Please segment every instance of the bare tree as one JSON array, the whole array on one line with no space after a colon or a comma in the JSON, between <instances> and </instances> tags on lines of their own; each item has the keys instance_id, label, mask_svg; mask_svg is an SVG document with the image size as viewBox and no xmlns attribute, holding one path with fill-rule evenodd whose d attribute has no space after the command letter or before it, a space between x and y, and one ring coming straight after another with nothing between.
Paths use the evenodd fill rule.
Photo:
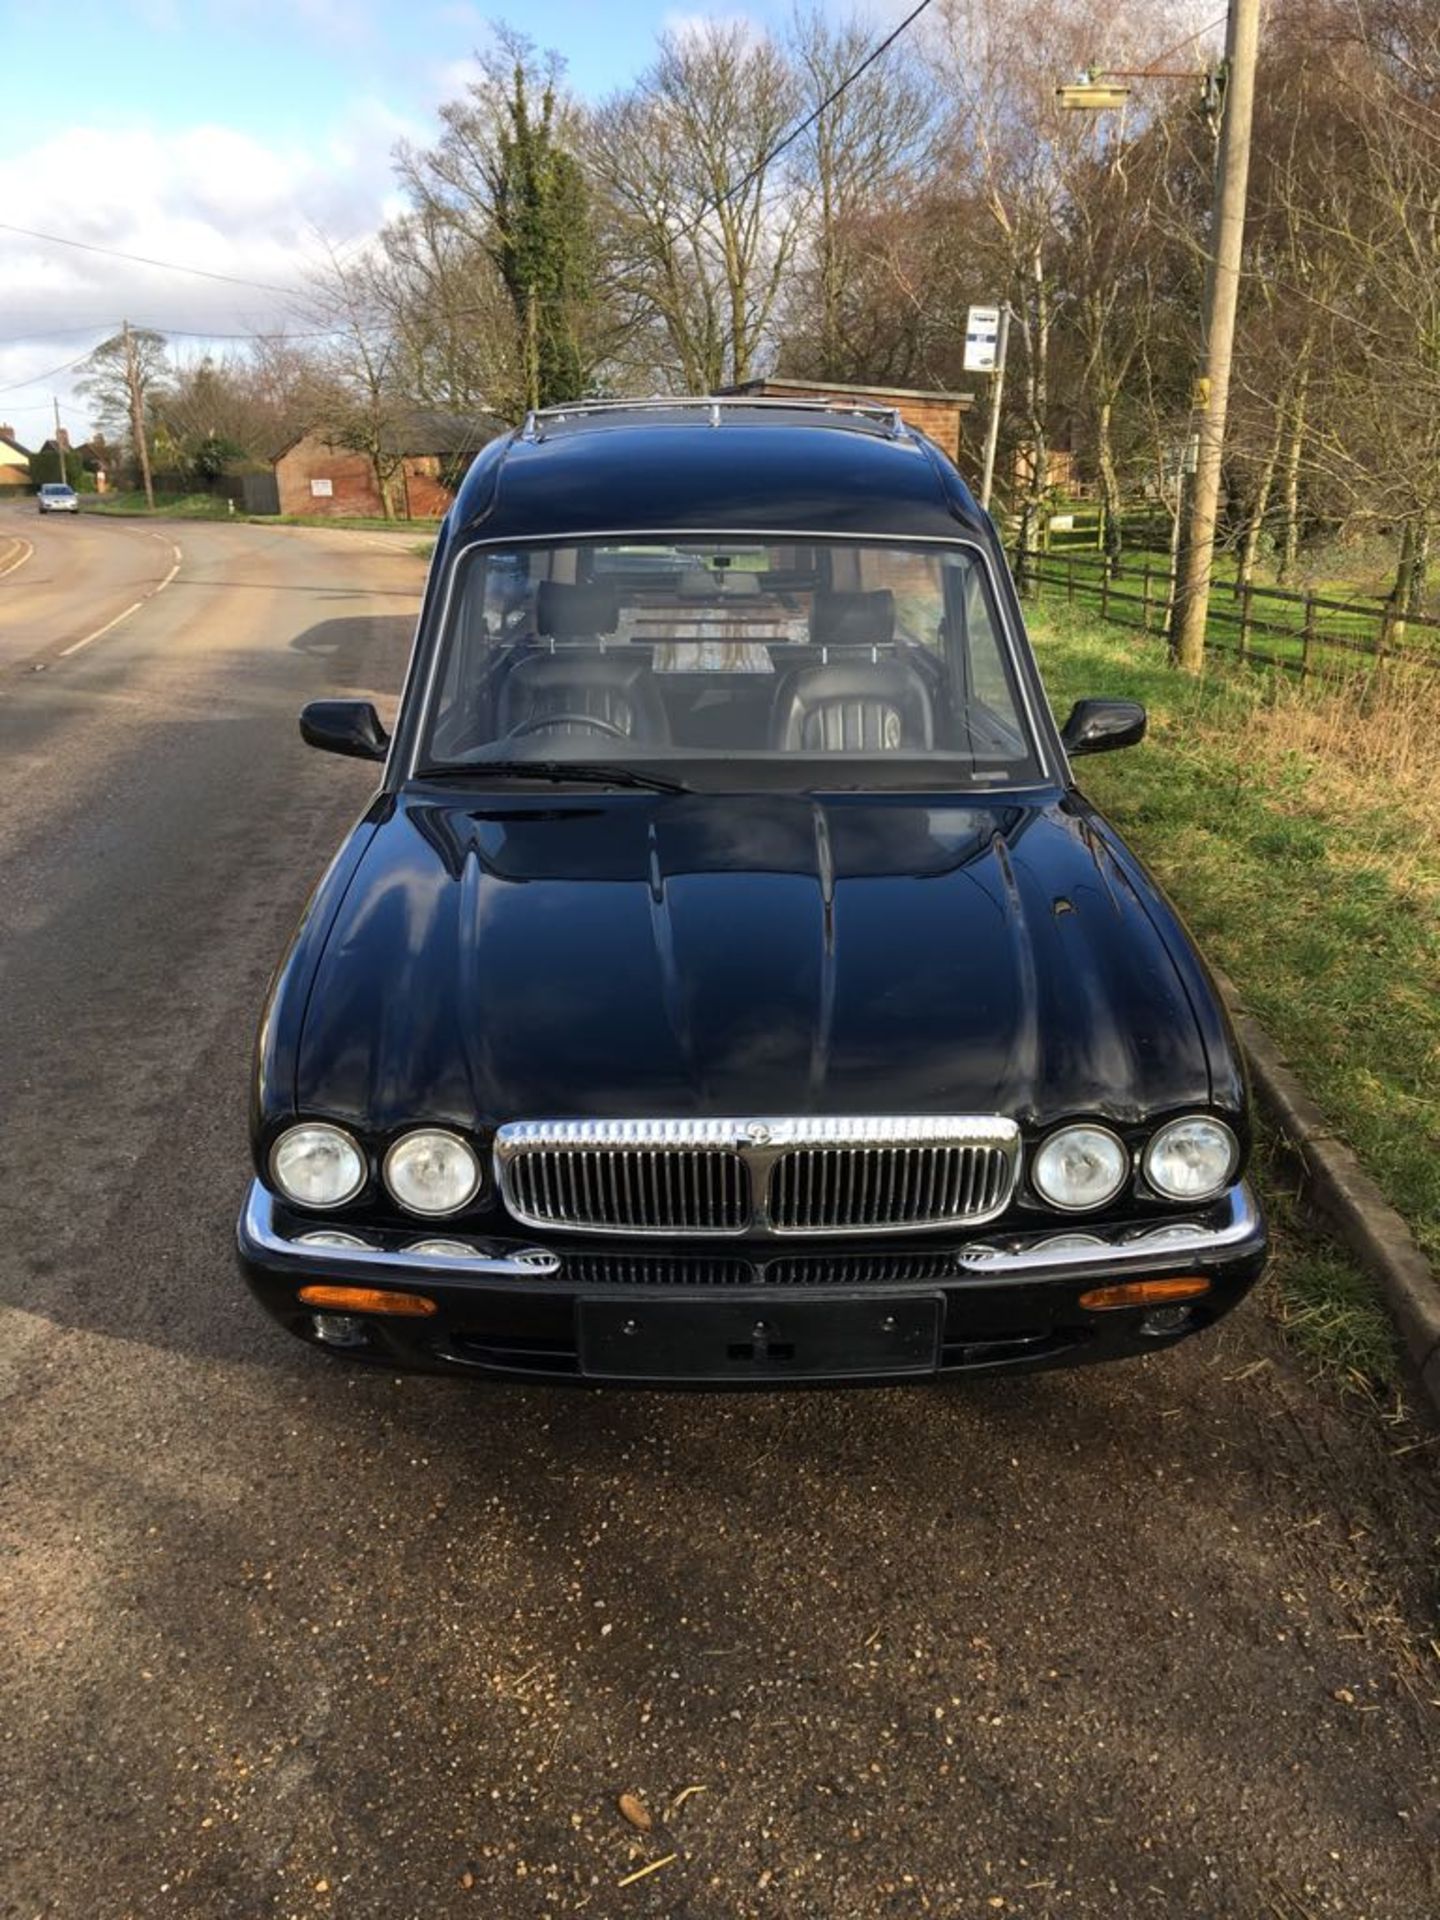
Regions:
<instances>
[{"instance_id":1,"label":"bare tree","mask_svg":"<svg viewBox=\"0 0 1440 1920\"><path fill-rule=\"evenodd\" d=\"M328 245L326 264L314 273L302 310L312 322L328 324L329 331L312 360L305 398L308 422L335 444L363 453L370 462L386 519L396 517L395 486L403 465L403 424L413 403L403 387L401 346L379 288L383 281L383 260L373 248L344 260Z\"/></svg>"},{"instance_id":2,"label":"bare tree","mask_svg":"<svg viewBox=\"0 0 1440 1920\"><path fill-rule=\"evenodd\" d=\"M750 377L770 343L773 319L809 202L802 181L769 158L791 121L799 93L782 50L741 23L709 22L661 37L658 61L633 89L609 101L596 116L587 151L603 208L602 240L612 255L614 285L630 323L632 374L651 360L659 379L696 393Z\"/></svg>"},{"instance_id":3,"label":"bare tree","mask_svg":"<svg viewBox=\"0 0 1440 1920\"><path fill-rule=\"evenodd\" d=\"M795 270L786 303L786 370L823 380L875 379L878 338L873 327L870 294L887 233L906 220L928 168L937 106L933 78L910 42L902 42L868 66L875 29L860 17L836 23L815 8L795 16L788 48L799 82L798 110L811 122L796 145L796 163L805 181L811 213L796 249Z\"/></svg>"}]
</instances>

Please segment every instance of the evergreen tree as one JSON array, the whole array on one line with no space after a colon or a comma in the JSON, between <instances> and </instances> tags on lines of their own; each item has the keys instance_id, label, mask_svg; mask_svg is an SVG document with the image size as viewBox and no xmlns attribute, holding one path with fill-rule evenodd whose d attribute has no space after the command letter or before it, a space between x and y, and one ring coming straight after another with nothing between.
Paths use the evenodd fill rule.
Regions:
<instances>
[{"instance_id":1,"label":"evergreen tree","mask_svg":"<svg viewBox=\"0 0 1440 1920\"><path fill-rule=\"evenodd\" d=\"M544 78L537 115L533 102L535 71L516 48L509 92L505 95L494 149L491 186L495 219L493 254L515 311L522 348L527 403L541 407L579 398L586 383L586 359L581 340L581 325L594 296L589 193L581 165L563 142L553 69Z\"/></svg>"}]
</instances>

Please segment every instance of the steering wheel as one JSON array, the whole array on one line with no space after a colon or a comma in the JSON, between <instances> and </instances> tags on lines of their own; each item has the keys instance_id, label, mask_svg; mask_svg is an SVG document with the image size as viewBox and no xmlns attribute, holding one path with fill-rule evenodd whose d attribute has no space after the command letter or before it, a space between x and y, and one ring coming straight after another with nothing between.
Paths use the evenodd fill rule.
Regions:
<instances>
[{"instance_id":1,"label":"steering wheel","mask_svg":"<svg viewBox=\"0 0 1440 1920\"><path fill-rule=\"evenodd\" d=\"M506 739L520 739L548 729L564 726L578 727L611 737L629 740L631 736L625 728L611 721L593 715L570 712L555 712L534 715L512 727L506 735Z\"/></svg>"}]
</instances>

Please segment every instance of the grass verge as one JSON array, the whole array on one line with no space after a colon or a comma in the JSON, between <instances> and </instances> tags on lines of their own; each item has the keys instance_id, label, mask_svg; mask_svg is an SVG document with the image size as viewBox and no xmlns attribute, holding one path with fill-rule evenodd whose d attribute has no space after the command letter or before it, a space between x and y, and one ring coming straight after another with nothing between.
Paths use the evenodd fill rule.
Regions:
<instances>
[{"instance_id":1,"label":"grass verge","mask_svg":"<svg viewBox=\"0 0 1440 1920\"><path fill-rule=\"evenodd\" d=\"M1271 1314L1289 1343L1306 1361L1372 1400L1403 1404L1401 1352L1396 1328L1374 1284L1344 1248L1324 1233L1298 1203L1298 1174L1263 1121L1257 1139L1253 1173L1264 1192L1271 1229L1271 1260L1262 1284Z\"/></svg>"},{"instance_id":2,"label":"grass verge","mask_svg":"<svg viewBox=\"0 0 1440 1920\"><path fill-rule=\"evenodd\" d=\"M196 494L156 494L153 517L226 520L235 519L262 526L316 527L326 529L404 533L416 528L438 527L438 520L389 520L376 516L292 515L246 515L238 510L232 514L226 498L200 492ZM81 511L87 514L105 514L122 517L151 517L151 512L141 491L83 497ZM423 547L429 553L433 540Z\"/></svg>"},{"instance_id":3,"label":"grass verge","mask_svg":"<svg viewBox=\"0 0 1440 1920\"><path fill-rule=\"evenodd\" d=\"M1136 752L1081 764L1082 784L1151 867L1191 925L1203 949L1230 973L1314 1096L1405 1218L1432 1262L1440 1258L1440 754L1440 687L1420 675L1305 689L1285 678L1218 665L1199 683L1173 673L1158 642L1043 606L1032 621L1037 654L1057 711L1082 694L1128 695L1146 701L1151 735Z\"/></svg>"},{"instance_id":4,"label":"grass verge","mask_svg":"<svg viewBox=\"0 0 1440 1920\"><path fill-rule=\"evenodd\" d=\"M189 494L156 494L154 512L156 517L179 517L193 519L228 519L232 517L227 499L207 493ZM81 513L121 516L147 516L150 512L142 491L82 496Z\"/></svg>"}]
</instances>

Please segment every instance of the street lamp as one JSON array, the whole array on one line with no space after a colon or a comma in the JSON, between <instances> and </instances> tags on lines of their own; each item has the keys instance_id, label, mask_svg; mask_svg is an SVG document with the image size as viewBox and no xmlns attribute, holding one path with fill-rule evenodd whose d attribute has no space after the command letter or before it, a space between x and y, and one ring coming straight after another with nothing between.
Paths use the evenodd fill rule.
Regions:
<instances>
[{"instance_id":1,"label":"street lamp","mask_svg":"<svg viewBox=\"0 0 1440 1920\"><path fill-rule=\"evenodd\" d=\"M1130 98L1131 88L1118 84L1107 76L1092 71L1086 73L1077 81L1056 86L1055 96L1060 108L1069 111L1103 111L1123 108Z\"/></svg>"}]
</instances>

